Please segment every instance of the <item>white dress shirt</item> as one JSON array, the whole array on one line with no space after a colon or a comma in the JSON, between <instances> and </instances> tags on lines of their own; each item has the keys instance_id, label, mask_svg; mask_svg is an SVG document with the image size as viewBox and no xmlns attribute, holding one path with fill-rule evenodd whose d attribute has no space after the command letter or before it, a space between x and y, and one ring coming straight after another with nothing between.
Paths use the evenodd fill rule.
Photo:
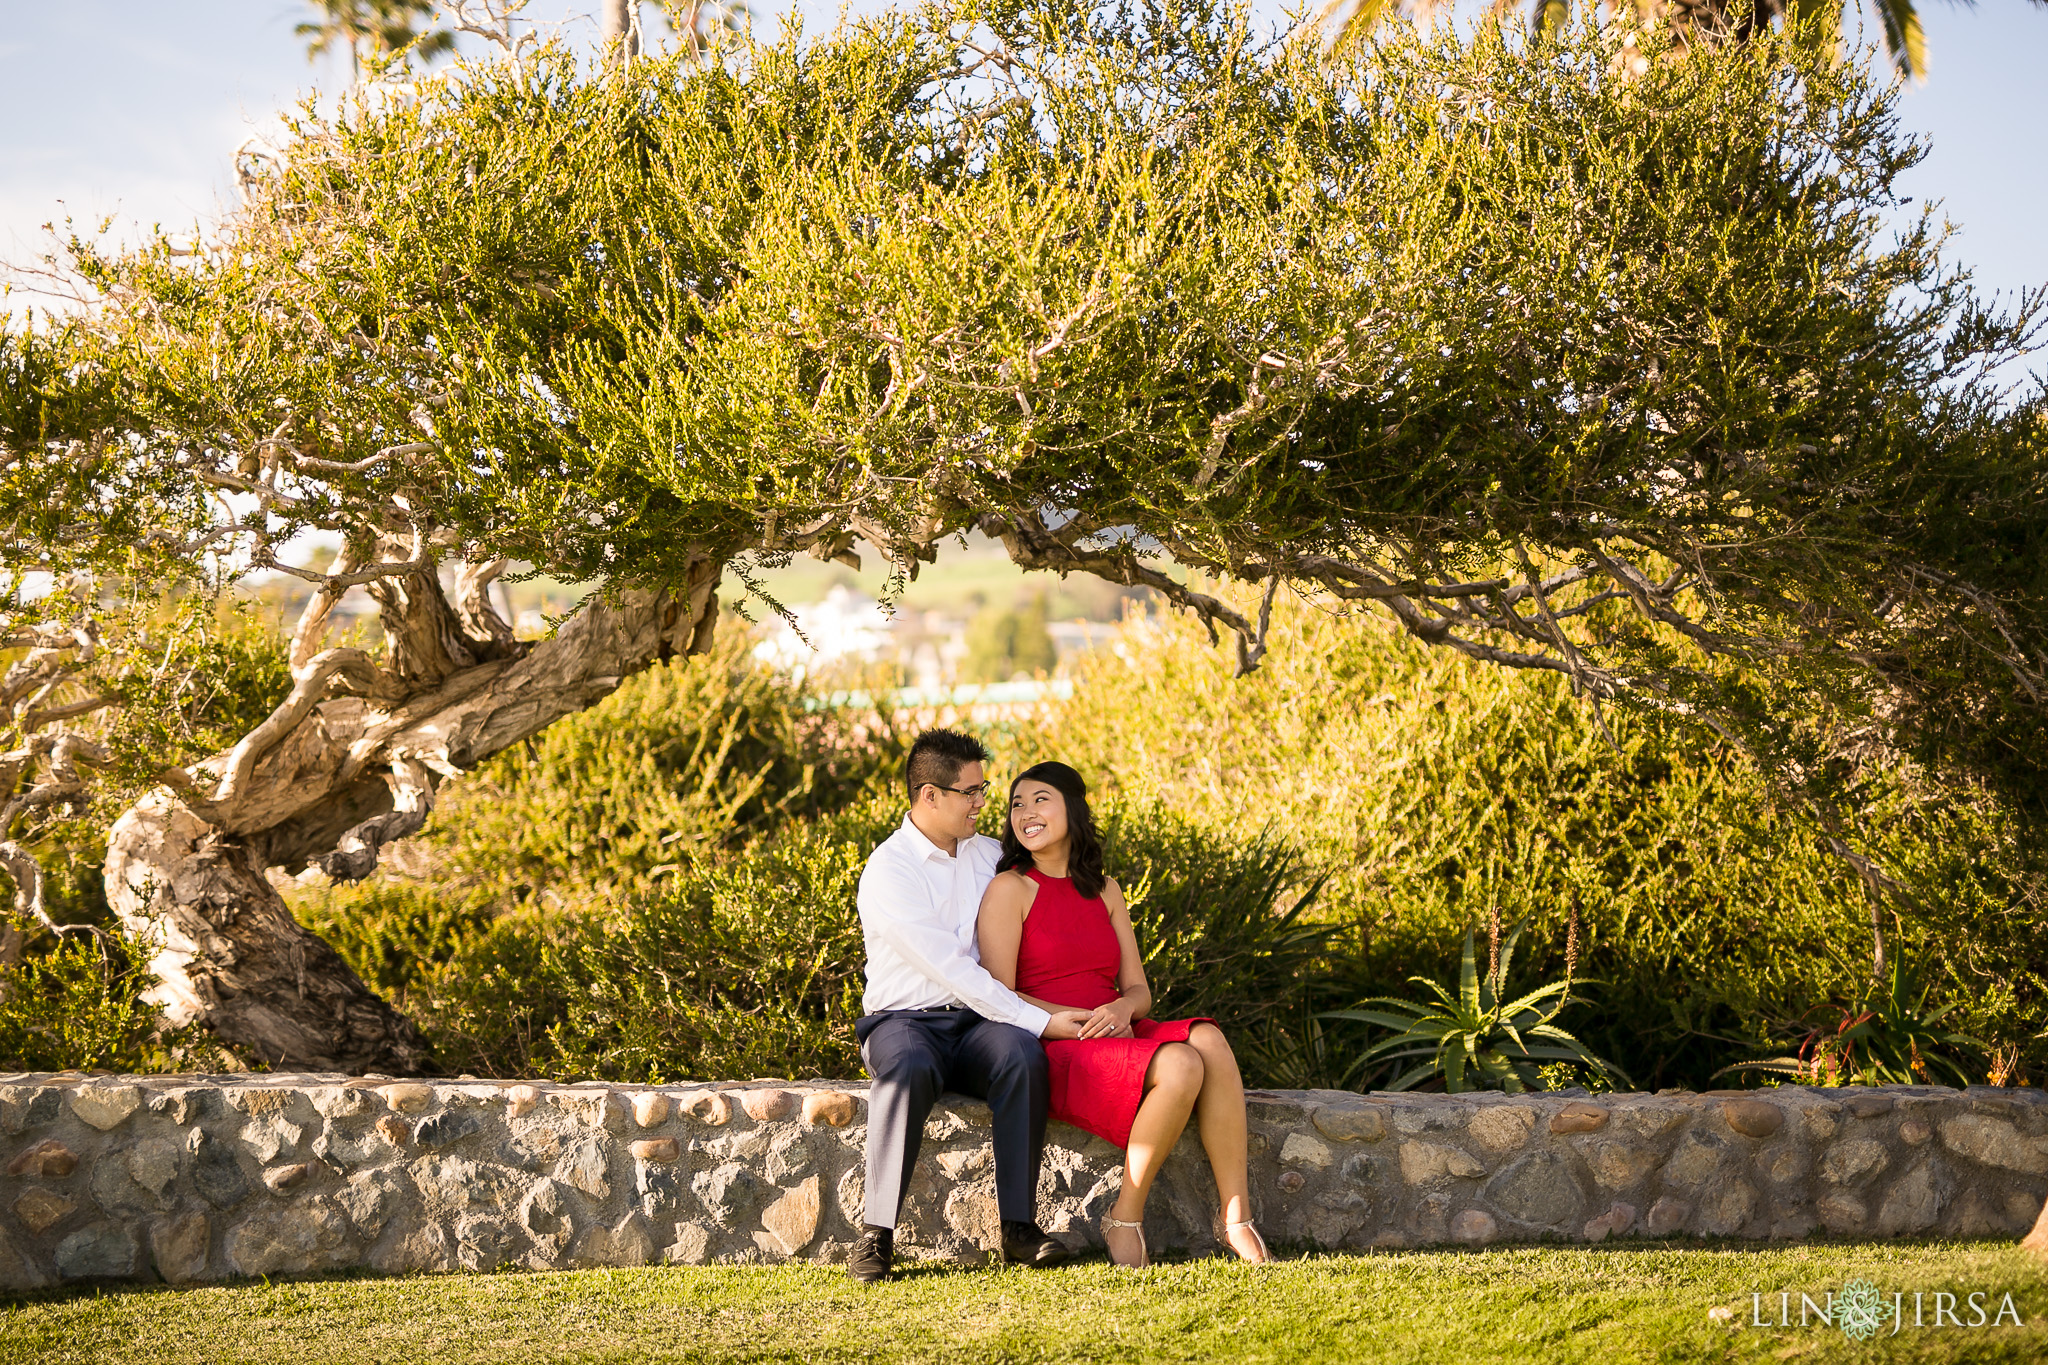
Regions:
<instances>
[{"instance_id":1,"label":"white dress shirt","mask_svg":"<svg viewBox=\"0 0 2048 1365\"><path fill-rule=\"evenodd\" d=\"M1041 1036L1051 1016L1002 985L980 965L975 923L981 898L992 878L1002 849L999 841L977 834L959 842L957 857L934 845L906 815L902 827L875 850L863 869L856 897L867 957L863 1007L867 1013L963 1004L987 1019L1020 1027Z\"/></svg>"}]
</instances>

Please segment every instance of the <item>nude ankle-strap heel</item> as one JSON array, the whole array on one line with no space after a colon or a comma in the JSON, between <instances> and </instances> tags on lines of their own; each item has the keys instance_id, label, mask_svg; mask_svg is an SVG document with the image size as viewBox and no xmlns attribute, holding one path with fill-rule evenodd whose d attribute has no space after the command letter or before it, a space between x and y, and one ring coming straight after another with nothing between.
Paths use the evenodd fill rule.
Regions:
<instances>
[{"instance_id":1,"label":"nude ankle-strap heel","mask_svg":"<svg viewBox=\"0 0 2048 1365\"><path fill-rule=\"evenodd\" d=\"M1252 1260L1243 1256L1232 1247L1233 1253L1239 1255L1239 1259L1249 1264L1271 1264L1273 1260L1269 1248L1252 1220L1225 1222L1226 1230L1246 1229L1250 1231L1258 1245L1261 1256L1260 1260Z\"/></svg>"},{"instance_id":2,"label":"nude ankle-strap heel","mask_svg":"<svg viewBox=\"0 0 2048 1365\"><path fill-rule=\"evenodd\" d=\"M1112 1252L1111 1260L1121 1268L1140 1269L1149 1265L1149 1254L1143 1229L1142 1221L1129 1221L1116 1219L1105 1214L1099 1220L1105 1232L1110 1229L1123 1229L1136 1230L1139 1238L1140 1255L1143 1259L1136 1265L1126 1265L1116 1261ZM1108 1242L1105 1235L1105 1247Z\"/></svg>"}]
</instances>

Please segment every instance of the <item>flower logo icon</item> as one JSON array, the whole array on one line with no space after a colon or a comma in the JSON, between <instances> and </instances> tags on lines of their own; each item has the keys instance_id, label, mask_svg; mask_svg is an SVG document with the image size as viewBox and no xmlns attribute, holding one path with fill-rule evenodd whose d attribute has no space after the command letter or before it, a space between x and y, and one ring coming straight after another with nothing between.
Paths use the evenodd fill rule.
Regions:
<instances>
[{"instance_id":1,"label":"flower logo icon","mask_svg":"<svg viewBox=\"0 0 2048 1365\"><path fill-rule=\"evenodd\" d=\"M1857 1340L1869 1340L1895 1312L1895 1305L1886 1299L1870 1281L1858 1279L1847 1282L1834 1300L1835 1322L1845 1335Z\"/></svg>"}]
</instances>

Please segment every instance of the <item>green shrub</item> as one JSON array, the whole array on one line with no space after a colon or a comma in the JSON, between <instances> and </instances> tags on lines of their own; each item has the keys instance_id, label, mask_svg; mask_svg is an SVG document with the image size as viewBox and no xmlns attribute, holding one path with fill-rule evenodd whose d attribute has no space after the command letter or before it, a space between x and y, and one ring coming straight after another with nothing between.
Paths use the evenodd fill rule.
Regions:
<instances>
[{"instance_id":1,"label":"green shrub","mask_svg":"<svg viewBox=\"0 0 2048 1365\"><path fill-rule=\"evenodd\" d=\"M1217 836L1191 819L1156 802L1111 800L1103 806L1102 823L1110 869L1125 891L1159 1018L1212 1017L1232 1033L1254 1084L1272 1081L1268 1052L1285 1033L1285 1022L1307 1002L1309 987L1324 968L1338 928L1308 919L1323 882L1308 875L1299 852L1264 831L1248 840Z\"/></svg>"},{"instance_id":2,"label":"green shrub","mask_svg":"<svg viewBox=\"0 0 2048 1365\"><path fill-rule=\"evenodd\" d=\"M660 665L627 679L599 705L558 722L443 789L443 802L426 834L408 850L396 873L485 899L501 910L533 902L551 910L602 907L704 863L711 855L788 820L838 808L900 762L899 737L886 722L855 730L844 715L821 704L821 693L751 659L747 634L730 622L714 654Z\"/></svg>"},{"instance_id":3,"label":"green shrub","mask_svg":"<svg viewBox=\"0 0 2048 1365\"><path fill-rule=\"evenodd\" d=\"M1831 1021L1821 1021L1799 1038L1796 1055L1739 1062L1723 1068L1717 1075L1751 1073L1815 1085L1901 1085L1936 1084L1969 1085L1984 1049L1980 1040L1937 1027L1960 1006L1957 1001L1931 1010L1926 1006L1931 989L1907 963L1897 944L1881 985L1873 985L1863 999Z\"/></svg>"},{"instance_id":4,"label":"green shrub","mask_svg":"<svg viewBox=\"0 0 2048 1365\"><path fill-rule=\"evenodd\" d=\"M119 653L124 662L108 689L123 703L107 714L107 737L117 753L130 759L129 775L151 783L167 762L183 764L229 748L269 716L290 692L289 642L276 617L252 600L187 592L168 595L148 610L134 639L121 640ZM132 797L133 791L116 791L115 800Z\"/></svg>"},{"instance_id":5,"label":"green shrub","mask_svg":"<svg viewBox=\"0 0 2048 1365\"><path fill-rule=\"evenodd\" d=\"M872 795L845 812L791 823L747 848L632 904L606 924L591 923L561 958L561 969L575 982L564 1017L551 1029L552 1070L622 1080L857 1074L860 1066L851 1028L861 1011L863 949L854 898L867 854L892 831L902 812L892 799Z\"/></svg>"},{"instance_id":6,"label":"green shrub","mask_svg":"<svg viewBox=\"0 0 2048 1365\"><path fill-rule=\"evenodd\" d=\"M88 936L65 935L44 951L32 953L14 968L0 968L0 1071L112 1070L128 1072L160 1069L168 1059L160 1033L160 1010L139 998L155 981L142 965L137 946L116 938L101 944Z\"/></svg>"},{"instance_id":7,"label":"green shrub","mask_svg":"<svg viewBox=\"0 0 2048 1365\"><path fill-rule=\"evenodd\" d=\"M1080 668L1074 697L1033 718L985 727L1002 774L1044 756L1074 762L1096 786L1113 870L1129 893L1162 1017L1207 1014L1225 1022L1253 1084L1333 1085L1370 1039L1363 1027L1316 1016L1454 972L1465 926L1495 916L1529 925L1530 968L1554 977L1572 908L1583 920L1574 1034L1643 1085L1702 1084L1729 1062L1793 1049L1814 1023L1858 1010L1870 991L1871 908L1863 888L1800 809L1787 805L1740 755L1703 737L1613 714L1603 724L1558 681L1470 664L1373 626L1282 604L1265 668L1240 680L1191 622L1138 621ZM853 1073L862 951L852 897L861 862L901 817L896 781L906 726L830 705L817 680L797 683L755 665L736 630L716 656L630 678L614 697L445 788L432 826L364 884L293 891L295 912L429 1032L446 1071L632 1079ZM2045 1062L2034 1024L2048 995L2047 865L2033 827L1990 804L1930 800L1907 769L1869 770L1852 792L1861 839L1902 884L1880 922L1894 956L1911 951L1945 1030L1983 1040L2007 1076ZM42 936L0 1011L0 1066L140 1066L167 1062L132 967L102 970L95 949ZM98 852L81 842L50 861L60 904L90 902ZM248 678L275 683L252 647Z\"/></svg>"},{"instance_id":8,"label":"green shrub","mask_svg":"<svg viewBox=\"0 0 2048 1365\"><path fill-rule=\"evenodd\" d=\"M1319 1010L1398 993L1409 976L1452 979L1464 926L1494 917L1529 924L1530 969L1560 975L1565 923L1575 905L1583 918L1581 972L1600 983L1586 990L1573 1032L1643 1086L1706 1085L1721 1065L1788 1045L1814 1010L1844 1008L1863 998L1872 970L1872 906L1861 883L1802 809L1783 800L1739 752L1681 726L1609 712L1603 722L1557 678L1511 672L1429 648L1375 622L1283 600L1262 669L1242 680L1192 620L1142 621L1076 667L1073 698L1052 706L1019 745L1072 763L1107 792L1163 804L1217 837L1273 830L1329 876L1313 914L1338 931L1324 973L1307 988ZM2048 993L2048 843L2009 810L1931 795L1906 767L1868 768L1842 796L1859 814L1852 834L1905 888L1881 907L1887 938L1922 943L1936 1002L1958 1005L1945 1026L2017 1052L2019 1072L2048 1068L2048 1041L2035 1036ZM1327 1034L1309 1017L1288 1019L1268 1066L1302 1084L1332 1084L1367 1033Z\"/></svg>"},{"instance_id":9,"label":"green shrub","mask_svg":"<svg viewBox=\"0 0 2048 1365\"><path fill-rule=\"evenodd\" d=\"M865 858L900 824L903 806L892 782L877 780L870 790L838 811L793 820L625 897L611 911L548 915L520 909L494 918L448 907L429 893L404 891L352 898L344 914L334 912L335 893L302 898L300 913L360 970L405 1007L430 1035L440 1064L450 1071L657 1083L687 1078L860 1074L853 1024L861 1014L864 954L855 898ZM1310 894L1279 909L1282 888L1299 877L1299 857L1271 840L1220 841L1160 807L1111 805L1102 813L1112 867L1129 892L1162 1017L1207 1014L1255 1041L1271 1016L1296 1008L1332 930L1301 922Z\"/></svg>"},{"instance_id":10,"label":"green shrub","mask_svg":"<svg viewBox=\"0 0 2048 1365\"><path fill-rule=\"evenodd\" d=\"M1435 998L1372 997L1350 1010L1330 1011L1321 1017L1375 1025L1394 1032L1360 1052L1342 1079L1371 1081L1377 1071L1384 1084L1362 1088L1402 1091L1439 1076L1447 1092L1497 1088L1512 1092L1554 1088L1550 1082L1560 1074L1572 1075L1582 1066L1609 1084L1617 1078L1612 1067L1555 1022L1571 1001L1572 975L1509 999L1506 981L1522 930L1519 925L1489 953L1496 958L1484 973L1478 971L1474 928L1468 925L1462 938L1458 981L1453 989L1427 978L1411 978Z\"/></svg>"}]
</instances>

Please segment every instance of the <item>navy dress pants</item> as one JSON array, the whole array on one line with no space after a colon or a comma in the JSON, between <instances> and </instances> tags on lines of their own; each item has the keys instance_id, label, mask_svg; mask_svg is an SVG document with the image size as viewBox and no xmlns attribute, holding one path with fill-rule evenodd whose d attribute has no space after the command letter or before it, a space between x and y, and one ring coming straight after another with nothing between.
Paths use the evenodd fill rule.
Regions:
<instances>
[{"instance_id":1,"label":"navy dress pants","mask_svg":"<svg viewBox=\"0 0 2048 1365\"><path fill-rule=\"evenodd\" d=\"M1035 1198L1049 1104L1048 1069L1040 1040L1022 1028L987 1020L970 1009L883 1011L865 1016L855 1024L863 1059L870 1077L865 1163L866 1223L893 1229L916 1161L927 1114L943 1090L986 1099L993 1112L993 1149L999 1217L1006 1221L1035 1222Z\"/></svg>"}]
</instances>

